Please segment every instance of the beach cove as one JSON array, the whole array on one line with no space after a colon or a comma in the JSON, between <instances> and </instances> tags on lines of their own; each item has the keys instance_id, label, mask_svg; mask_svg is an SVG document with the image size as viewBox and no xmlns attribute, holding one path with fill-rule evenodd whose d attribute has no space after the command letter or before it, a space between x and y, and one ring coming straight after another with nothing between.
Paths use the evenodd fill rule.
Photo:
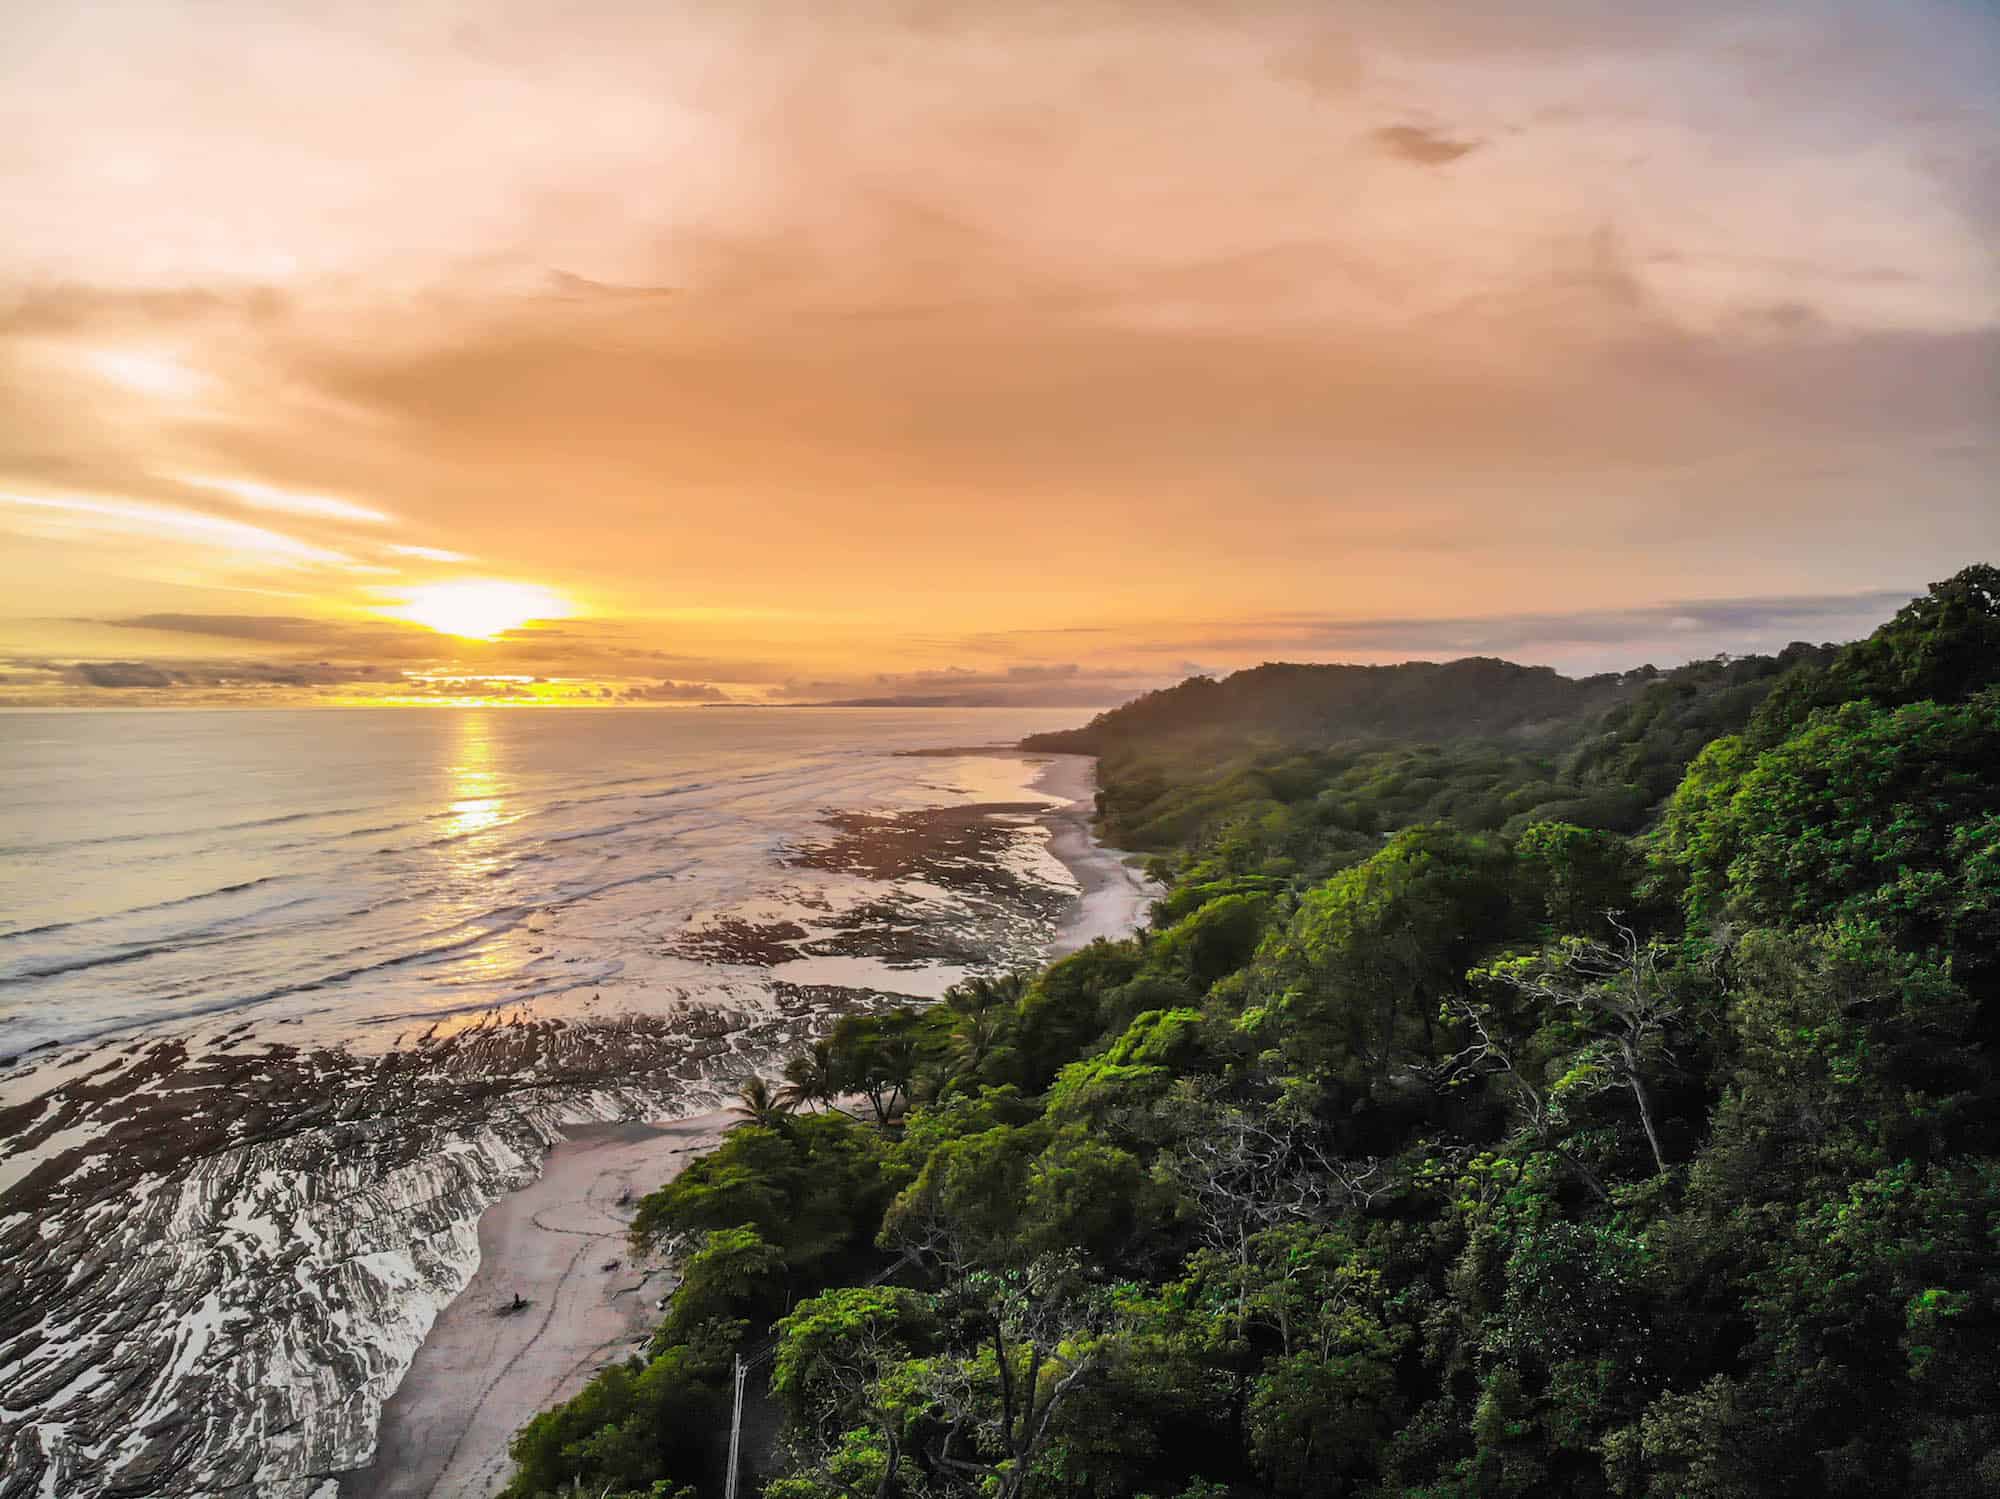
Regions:
<instances>
[{"instance_id":1,"label":"beach cove","mask_svg":"<svg viewBox=\"0 0 2000 1499\"><path fill-rule=\"evenodd\" d=\"M12 1186L0 1204L14 1304L34 1314L0 1329L0 1406L40 1418L8 1428L6 1495L119 1482L131 1493L327 1494L360 1491L384 1402L403 1385L380 1432L384 1458L422 1450L426 1467L379 1492L485 1493L499 1479L512 1430L635 1343L668 1283L661 1268L629 1265L615 1197L665 1181L745 1076L766 1070L850 1009L932 998L964 972L1037 960L1134 926L1150 898L1143 879L1088 838L1092 761L984 751L901 761L897 795L826 810L771 855L793 897L745 888L626 962L625 983L502 1005L398 1037L382 1050L316 1038L307 1017L296 1045L242 1017L42 1053L9 1079L19 1124L5 1129ZM449 1409L425 1400L425 1369L462 1357L506 1374ZM721 1003L632 1004L665 969L730 985ZM528 918L537 964L572 956L555 939L586 930L587 905ZM518 1318L484 1308L518 1293L532 1305Z\"/></svg>"},{"instance_id":2,"label":"beach cove","mask_svg":"<svg viewBox=\"0 0 2000 1499\"><path fill-rule=\"evenodd\" d=\"M375 1461L340 1481L339 1499L482 1499L498 1490L510 1469L506 1443L528 1419L577 1393L598 1368L643 1348L674 1277L664 1260L634 1261L625 1234L638 1197L662 1185L717 1142L738 1117L724 1110L673 1121L579 1126L550 1148L533 1183L497 1201L479 1220L480 1268L457 1298L441 1312L396 1392L384 1406ZM1049 956L1130 934L1144 919L1152 888L1119 854L1100 845L1089 835L1094 763L1083 756L1045 757L1031 788L1063 800L1039 816L1079 888ZM517 1313L510 1310L516 1294L528 1303Z\"/></svg>"}]
</instances>

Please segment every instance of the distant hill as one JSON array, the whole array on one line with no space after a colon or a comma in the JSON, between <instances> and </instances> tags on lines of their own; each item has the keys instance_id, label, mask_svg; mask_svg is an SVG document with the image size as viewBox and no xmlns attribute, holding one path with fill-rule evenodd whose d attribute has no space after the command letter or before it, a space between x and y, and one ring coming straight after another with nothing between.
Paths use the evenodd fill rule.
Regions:
<instances>
[{"instance_id":1,"label":"distant hill","mask_svg":"<svg viewBox=\"0 0 2000 1499\"><path fill-rule=\"evenodd\" d=\"M1375 739L1438 742L1466 739L1534 741L1555 737L1637 693L1660 675L1654 669L1573 679L1546 667L1529 667L1494 658L1474 657L1443 663L1419 661L1387 666L1270 663L1221 678L1195 677L1102 714L1082 729L1033 735L1022 744L1036 750L1104 754L1129 745L1221 733L1241 741L1291 746Z\"/></svg>"},{"instance_id":2,"label":"distant hill","mask_svg":"<svg viewBox=\"0 0 2000 1499\"><path fill-rule=\"evenodd\" d=\"M1373 812L1360 838L1419 821L1449 818L1465 828L1515 830L1545 818L1631 833L1646 823L1704 744L1747 725L1777 684L1814 683L1839 653L1836 647L1795 644L1776 656L1716 657L1664 671L1651 666L1582 678L1490 658L1384 666L1268 664L1223 678L1197 677L1102 714L1082 728L1029 736L1024 749L1098 755L1100 830L1123 848L1159 850L1185 843L1216 819L1285 805L1333 786L1364 788Z\"/></svg>"}]
</instances>

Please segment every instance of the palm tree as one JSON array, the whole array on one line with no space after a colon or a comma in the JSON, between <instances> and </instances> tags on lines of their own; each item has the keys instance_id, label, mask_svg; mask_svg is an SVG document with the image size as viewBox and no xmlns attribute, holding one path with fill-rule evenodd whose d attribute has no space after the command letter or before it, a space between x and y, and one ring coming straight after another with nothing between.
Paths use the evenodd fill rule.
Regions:
<instances>
[{"instance_id":1,"label":"palm tree","mask_svg":"<svg viewBox=\"0 0 2000 1499\"><path fill-rule=\"evenodd\" d=\"M792 1057L783 1068L786 1084L778 1097L789 1107L831 1107L842 1091L840 1066L828 1041L812 1042L807 1052Z\"/></svg>"},{"instance_id":2,"label":"palm tree","mask_svg":"<svg viewBox=\"0 0 2000 1499\"><path fill-rule=\"evenodd\" d=\"M996 977L981 975L971 976L950 988L945 995L946 1003L960 1014L981 1015L1003 1008L1016 1008L1032 981L1032 974L1018 970Z\"/></svg>"},{"instance_id":3,"label":"palm tree","mask_svg":"<svg viewBox=\"0 0 2000 1499\"><path fill-rule=\"evenodd\" d=\"M737 1123L746 1123L774 1129L790 1111L790 1106L771 1087L768 1081L760 1076L753 1076L743 1083L739 1091L739 1102L731 1107L730 1112L739 1116Z\"/></svg>"},{"instance_id":4,"label":"palm tree","mask_svg":"<svg viewBox=\"0 0 2000 1499\"><path fill-rule=\"evenodd\" d=\"M953 1075L957 1078L974 1077L1002 1045L1008 1029L1008 1018L996 1009L985 1009L964 1014L953 1028L952 1047L955 1063Z\"/></svg>"}]
</instances>

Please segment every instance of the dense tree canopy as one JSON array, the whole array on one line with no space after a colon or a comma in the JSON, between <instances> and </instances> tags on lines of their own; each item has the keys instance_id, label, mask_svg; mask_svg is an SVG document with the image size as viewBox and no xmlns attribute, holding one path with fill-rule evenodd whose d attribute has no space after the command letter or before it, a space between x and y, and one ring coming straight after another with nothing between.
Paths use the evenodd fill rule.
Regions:
<instances>
[{"instance_id":1,"label":"dense tree canopy","mask_svg":"<svg viewBox=\"0 0 2000 1499\"><path fill-rule=\"evenodd\" d=\"M1567 750L1310 742L1340 695L1425 723L1438 676L1346 678L1289 720L1302 738L1273 749L1269 713L1233 743L1213 717L1197 769L1180 719L1269 703L1270 682L1198 685L1098 726L1108 824L1154 830L1166 887L1148 931L1031 973L971 981L935 1008L850 1023L786 1069L797 1114L774 1105L643 1205L637 1232L681 1245L685 1277L647 1358L611 1370L517 1438L514 1495L721 1489L718 1403L730 1351L769 1348L781 1440L753 1455L752 1478L774 1499L1060 1496L1685 1499L2000 1494L2000 706L1994 572L1977 567L1934 589L1862 644L1588 685L1614 701ZM1463 680L1503 689L1500 715L1578 696L1557 680L1480 670ZM878 1097L857 1119L821 1107L857 1088Z\"/></svg>"}]
</instances>

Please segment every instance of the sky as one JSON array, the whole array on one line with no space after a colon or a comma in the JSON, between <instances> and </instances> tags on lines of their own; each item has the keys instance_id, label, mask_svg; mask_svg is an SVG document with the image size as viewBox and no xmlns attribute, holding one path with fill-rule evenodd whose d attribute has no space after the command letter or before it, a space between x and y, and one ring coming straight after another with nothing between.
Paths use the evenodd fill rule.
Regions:
<instances>
[{"instance_id":1,"label":"sky","mask_svg":"<svg viewBox=\"0 0 2000 1499\"><path fill-rule=\"evenodd\" d=\"M0 20L0 704L513 701L676 704L917 696L1082 706L1269 659L1381 661L1491 653L1583 672L1860 635L1932 580L2000 552L2000 9L1988 0L1254 2L654 0L338 5L321 0L14 0Z\"/></svg>"}]
</instances>

